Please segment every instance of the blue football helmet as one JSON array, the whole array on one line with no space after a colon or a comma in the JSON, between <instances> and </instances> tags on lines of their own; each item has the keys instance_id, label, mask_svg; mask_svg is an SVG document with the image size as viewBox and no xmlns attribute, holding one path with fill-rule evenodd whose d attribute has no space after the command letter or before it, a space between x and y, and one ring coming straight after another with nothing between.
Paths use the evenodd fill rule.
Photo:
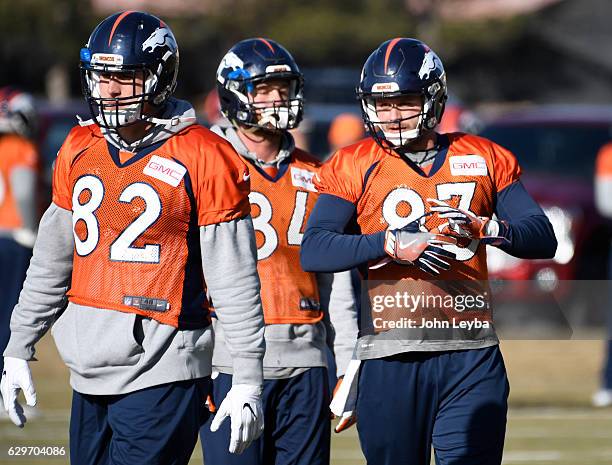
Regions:
<instances>
[{"instance_id":1,"label":"blue football helmet","mask_svg":"<svg viewBox=\"0 0 612 465\"><path fill-rule=\"evenodd\" d=\"M362 70L360 82L356 90L358 98L361 103L363 119L370 133L379 145L393 149L400 149L421 136L424 130L432 130L441 121L447 97L446 75L440 58L425 44L419 40L408 38L396 38L382 43L367 59ZM402 95L419 95L422 99L421 112L409 118L419 118L415 130L392 132L384 130L384 124L404 121L405 119L394 121L382 121L377 117L376 100L397 97Z\"/></svg>"},{"instance_id":2,"label":"blue football helmet","mask_svg":"<svg viewBox=\"0 0 612 465\"><path fill-rule=\"evenodd\" d=\"M217 85L222 113L234 124L270 131L283 131L295 128L299 125L303 115L303 76L291 54L281 45L270 39L258 38L250 38L242 41L233 46L222 59L217 71ZM275 79L287 79L289 86L289 99L269 102L269 106L253 105L253 97L256 84Z\"/></svg>"},{"instance_id":3,"label":"blue football helmet","mask_svg":"<svg viewBox=\"0 0 612 465\"><path fill-rule=\"evenodd\" d=\"M102 21L94 30L89 38L86 47L81 49L80 62L82 89L91 111L92 118L105 128L117 128L130 125L148 118L143 113L143 107L145 102L156 108L162 107L175 90L179 63L179 53L177 43L171 30L162 20L150 14L136 11L125 11L111 16ZM114 98L103 98L100 93L100 79L105 75L121 74L123 79L131 79L133 84L133 95ZM144 84L142 90L136 90L136 78L142 73Z\"/></svg>"}]
</instances>

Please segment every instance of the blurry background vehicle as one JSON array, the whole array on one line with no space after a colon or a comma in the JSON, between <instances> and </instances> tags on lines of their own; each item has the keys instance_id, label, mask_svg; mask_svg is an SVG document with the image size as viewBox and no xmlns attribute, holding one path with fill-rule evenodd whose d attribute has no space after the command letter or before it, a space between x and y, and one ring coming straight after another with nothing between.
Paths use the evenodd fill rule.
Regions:
<instances>
[{"instance_id":1,"label":"blurry background vehicle","mask_svg":"<svg viewBox=\"0 0 612 465\"><path fill-rule=\"evenodd\" d=\"M603 324L605 306L593 290L593 285L586 284L587 280L607 280L608 255L612 225L597 213L594 202L593 183L595 159L600 148L610 140L612 133L612 106L576 105L541 105L510 111L487 122L480 133L512 151L517 156L523 171L522 180L527 189L540 204L552 223L558 242L557 252L553 260L523 260L515 258L495 248L489 248L488 263L491 278L512 281L512 292L505 294L498 288L498 301L531 301L539 305L548 292L555 292L555 301L563 301L563 314L574 324ZM570 284L570 280L583 280L582 284ZM518 320L516 313L513 318Z\"/></svg>"},{"instance_id":2,"label":"blurry background vehicle","mask_svg":"<svg viewBox=\"0 0 612 465\"><path fill-rule=\"evenodd\" d=\"M328 68L306 68L302 70L304 75L304 94L305 98L304 113L305 124L303 130L307 138L310 151L322 159L326 158L331 150L328 138L329 128L336 117L341 114L352 114L360 118L361 112L355 93L355 87L359 80L360 69L354 68L340 68L330 67Z\"/></svg>"}]
</instances>

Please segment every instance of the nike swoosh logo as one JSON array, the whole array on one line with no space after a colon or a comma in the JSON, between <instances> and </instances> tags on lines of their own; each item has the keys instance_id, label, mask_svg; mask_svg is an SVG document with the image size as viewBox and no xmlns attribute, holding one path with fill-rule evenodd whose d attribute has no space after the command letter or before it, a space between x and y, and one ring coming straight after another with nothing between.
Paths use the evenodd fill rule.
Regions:
<instances>
[{"instance_id":1,"label":"nike swoosh logo","mask_svg":"<svg viewBox=\"0 0 612 465\"><path fill-rule=\"evenodd\" d=\"M245 182L249 180L250 178L250 174L243 174L243 181L245 181Z\"/></svg>"},{"instance_id":2,"label":"nike swoosh logo","mask_svg":"<svg viewBox=\"0 0 612 465\"><path fill-rule=\"evenodd\" d=\"M243 406L243 408L248 408L255 419L257 419L257 416L254 411L250 404L246 403Z\"/></svg>"},{"instance_id":3,"label":"nike swoosh logo","mask_svg":"<svg viewBox=\"0 0 612 465\"><path fill-rule=\"evenodd\" d=\"M400 249L403 249L408 247L418 241L416 240L418 239L413 239L413 240L406 244L401 242L399 244Z\"/></svg>"}]
</instances>

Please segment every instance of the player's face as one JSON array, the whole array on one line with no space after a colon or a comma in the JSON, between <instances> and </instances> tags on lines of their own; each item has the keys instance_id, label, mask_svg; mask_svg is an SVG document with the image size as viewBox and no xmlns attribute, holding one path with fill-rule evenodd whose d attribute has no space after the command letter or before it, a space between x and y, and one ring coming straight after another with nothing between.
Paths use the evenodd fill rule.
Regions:
<instances>
[{"instance_id":1,"label":"player's face","mask_svg":"<svg viewBox=\"0 0 612 465\"><path fill-rule=\"evenodd\" d=\"M289 120L290 92L290 82L285 79L272 79L257 84L251 94L252 103L258 117L258 125L271 130L286 129Z\"/></svg>"},{"instance_id":2,"label":"player's face","mask_svg":"<svg viewBox=\"0 0 612 465\"><path fill-rule=\"evenodd\" d=\"M151 110L146 102L143 106L144 72L140 70L132 72L100 72L93 74L94 82L97 82L97 91L94 93L99 95L102 99L99 110L104 119L106 124L110 127L122 127L132 123L137 122L141 114Z\"/></svg>"},{"instance_id":3,"label":"player's face","mask_svg":"<svg viewBox=\"0 0 612 465\"><path fill-rule=\"evenodd\" d=\"M385 132L396 133L403 131L413 130L417 127L419 119L418 116L422 110L422 97L419 95L403 95L396 97L376 99L375 101L378 118L380 125Z\"/></svg>"},{"instance_id":4,"label":"player's face","mask_svg":"<svg viewBox=\"0 0 612 465\"><path fill-rule=\"evenodd\" d=\"M138 71L134 73L115 73L105 72L99 73L99 84L100 96L103 98L124 98L142 94L144 86L144 75L142 71Z\"/></svg>"},{"instance_id":5,"label":"player's face","mask_svg":"<svg viewBox=\"0 0 612 465\"><path fill-rule=\"evenodd\" d=\"M284 101L288 100L290 90L289 85L289 81L281 79L275 79L263 82L257 84L252 95L252 100L256 107L266 107L271 106L273 102Z\"/></svg>"}]
</instances>

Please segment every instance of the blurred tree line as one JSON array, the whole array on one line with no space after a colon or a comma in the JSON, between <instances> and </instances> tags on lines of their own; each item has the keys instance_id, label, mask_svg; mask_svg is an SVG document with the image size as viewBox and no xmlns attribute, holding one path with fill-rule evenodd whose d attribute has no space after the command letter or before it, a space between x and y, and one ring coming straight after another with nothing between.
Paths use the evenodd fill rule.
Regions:
<instances>
[{"instance_id":1,"label":"blurred tree line","mask_svg":"<svg viewBox=\"0 0 612 465\"><path fill-rule=\"evenodd\" d=\"M564 60L565 54L560 44L542 35L543 26L563 15L568 3L612 4L607 0L565 1L539 14L503 19L472 21L442 21L427 9L417 14L411 13L404 0L296 0L216 0L208 13L178 16L160 14L171 26L178 40L181 54L179 95L191 97L203 94L213 86L216 67L222 56L233 43L244 38L256 36L270 37L285 45L293 54L301 67L343 67L360 68L370 52L384 40L398 36L417 37L429 43L443 59L448 72L451 89L470 103L487 98L546 100L547 83L542 81L548 72L567 89L575 89L577 82L562 68L574 65ZM105 15L94 14L89 0L0 0L0 51L1 55L0 84L18 85L39 95L45 94L62 75L68 80L69 94L79 96L78 55L92 29ZM594 12L597 16L609 10L605 6ZM609 73L600 74L603 79L610 78Z\"/></svg>"},{"instance_id":2,"label":"blurred tree line","mask_svg":"<svg viewBox=\"0 0 612 465\"><path fill-rule=\"evenodd\" d=\"M285 45L293 54L301 67L318 67L341 66L359 68L367 56L381 42L394 36L413 36L419 29L434 48L441 42L445 43L443 56L449 67L464 47L494 47L518 29L514 23L506 24L502 35L498 24L470 25L467 29L458 25L442 26L426 26L431 20L410 15L402 0L337 0L333 2L322 0L301 1L271 0L262 1L244 0L240 1L221 1L222 6L205 16L166 18L176 35L181 51L180 94L191 95L202 93L214 85L214 75L218 62L228 48L237 41L252 36L270 37ZM93 15L90 2L82 0L20 0L0 0L0 46L2 61L0 69L0 83L21 86L38 94L45 94L50 72L66 72L69 79L71 95L78 95L80 83L77 70L79 50L86 42L89 34L104 15ZM487 40L487 28L495 32L496 41Z\"/></svg>"}]
</instances>

